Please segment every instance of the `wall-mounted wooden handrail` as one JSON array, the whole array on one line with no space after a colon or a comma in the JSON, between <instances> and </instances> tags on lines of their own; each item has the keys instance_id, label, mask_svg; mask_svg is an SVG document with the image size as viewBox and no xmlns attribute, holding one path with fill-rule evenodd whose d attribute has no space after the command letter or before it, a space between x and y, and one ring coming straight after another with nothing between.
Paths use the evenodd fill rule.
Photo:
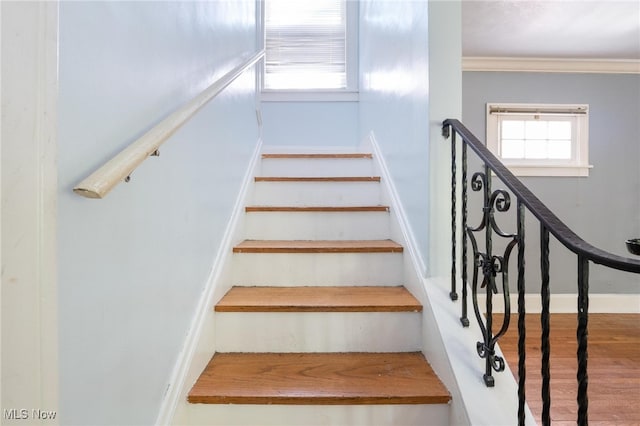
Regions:
<instances>
[{"instance_id":1,"label":"wall-mounted wooden handrail","mask_svg":"<svg viewBox=\"0 0 640 426\"><path fill-rule=\"evenodd\" d=\"M216 81L198 95L168 116L138 139L120 152L77 185L73 190L76 194L89 198L103 198L114 187L119 183L127 179L134 170L148 157L158 152L160 146L206 104L222 91L246 70L258 62L264 55L264 48L250 57Z\"/></svg>"}]
</instances>

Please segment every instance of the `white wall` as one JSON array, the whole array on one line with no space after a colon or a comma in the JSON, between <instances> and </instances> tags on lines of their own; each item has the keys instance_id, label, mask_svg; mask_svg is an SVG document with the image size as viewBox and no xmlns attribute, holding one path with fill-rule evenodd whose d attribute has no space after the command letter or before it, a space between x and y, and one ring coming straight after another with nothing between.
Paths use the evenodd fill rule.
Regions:
<instances>
[{"instance_id":1,"label":"white wall","mask_svg":"<svg viewBox=\"0 0 640 426\"><path fill-rule=\"evenodd\" d=\"M426 264L429 255L428 244L429 202L429 90L428 1L361 0L360 7L360 131L362 139L373 134L385 158L408 218L410 227L415 236L422 262Z\"/></svg>"},{"instance_id":2,"label":"white wall","mask_svg":"<svg viewBox=\"0 0 640 426\"><path fill-rule=\"evenodd\" d=\"M60 419L62 424L150 424L156 419L163 395L228 221L243 177L259 136L255 113L255 73L247 72L208 105L164 145L159 158L152 157L133 173L131 183L118 185L104 200L88 200L71 193L75 184L157 122L238 63L241 57L255 52L255 4L254 0L199 2L63 2L60 7L59 182L59 222Z\"/></svg>"}]
</instances>

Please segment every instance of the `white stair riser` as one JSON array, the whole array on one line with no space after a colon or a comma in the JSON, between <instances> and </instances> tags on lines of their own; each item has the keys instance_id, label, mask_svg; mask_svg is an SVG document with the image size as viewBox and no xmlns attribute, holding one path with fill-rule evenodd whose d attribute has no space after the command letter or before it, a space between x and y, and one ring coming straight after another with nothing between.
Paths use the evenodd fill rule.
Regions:
<instances>
[{"instance_id":1,"label":"white stair riser","mask_svg":"<svg viewBox=\"0 0 640 426\"><path fill-rule=\"evenodd\" d=\"M216 312L216 350L220 352L412 352L421 350L421 312L312 312L306 313Z\"/></svg>"},{"instance_id":2,"label":"white stair riser","mask_svg":"<svg viewBox=\"0 0 640 426\"><path fill-rule=\"evenodd\" d=\"M386 239L390 237L389 222L389 212L380 212L251 212L246 214L245 233L247 239L288 240L336 240L345 239L349 240Z\"/></svg>"},{"instance_id":3,"label":"white stair riser","mask_svg":"<svg viewBox=\"0 0 640 426\"><path fill-rule=\"evenodd\" d=\"M345 159L308 159L300 158L292 159L268 158L262 160L260 174L262 176L288 176L303 177L336 176L372 176L374 172L374 167L373 160L367 158Z\"/></svg>"},{"instance_id":4,"label":"white stair riser","mask_svg":"<svg viewBox=\"0 0 640 426\"><path fill-rule=\"evenodd\" d=\"M269 206L347 206L380 205L381 201L380 182L256 182L255 187L253 204Z\"/></svg>"},{"instance_id":5,"label":"white stair riser","mask_svg":"<svg viewBox=\"0 0 640 426\"><path fill-rule=\"evenodd\" d=\"M190 425L235 426L343 426L440 426L449 424L449 404L412 405L326 405L248 405L230 404L224 405L190 404L188 413Z\"/></svg>"},{"instance_id":6,"label":"white stair riser","mask_svg":"<svg viewBox=\"0 0 640 426\"><path fill-rule=\"evenodd\" d=\"M402 253L234 253L233 258L233 285L254 286L328 286L351 285L386 285L391 286L403 284L403 266Z\"/></svg>"}]
</instances>

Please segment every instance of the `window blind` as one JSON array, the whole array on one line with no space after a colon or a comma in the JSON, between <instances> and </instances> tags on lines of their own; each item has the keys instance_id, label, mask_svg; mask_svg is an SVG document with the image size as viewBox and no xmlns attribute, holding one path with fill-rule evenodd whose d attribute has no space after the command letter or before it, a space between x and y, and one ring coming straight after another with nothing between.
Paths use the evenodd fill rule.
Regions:
<instances>
[{"instance_id":1,"label":"window blind","mask_svg":"<svg viewBox=\"0 0 640 426\"><path fill-rule=\"evenodd\" d=\"M346 7L345 0L266 0L265 5L265 47L266 53L264 81L264 88L273 90L292 89L347 89L346 54Z\"/></svg>"}]
</instances>

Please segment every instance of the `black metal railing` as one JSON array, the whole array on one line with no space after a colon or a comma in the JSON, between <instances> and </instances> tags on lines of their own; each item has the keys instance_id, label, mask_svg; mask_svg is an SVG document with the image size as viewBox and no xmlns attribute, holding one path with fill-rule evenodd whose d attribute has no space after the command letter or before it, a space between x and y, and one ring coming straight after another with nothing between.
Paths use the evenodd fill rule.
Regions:
<instances>
[{"instance_id":1,"label":"black metal railing","mask_svg":"<svg viewBox=\"0 0 640 426\"><path fill-rule=\"evenodd\" d=\"M589 266L590 262L618 270L640 274L640 261L612 254L588 244L572 231L554 214L519 180L459 120L449 119L443 122L443 136L451 139L452 177L451 181L452 219L451 225L452 237L451 299L458 300L457 244L460 239L462 308L461 322L464 327L469 325L467 308L468 292L468 243L470 242L473 255L473 274L470 284L472 305L482 333L482 340L477 343L477 354L485 360L484 382L489 387L494 385L493 372L503 371L506 363L495 351L496 343L508 329L511 312L509 289L509 265L512 252L517 246L518 336L518 425L524 425L526 400L525 337L525 212L530 212L536 219L540 227L541 327L542 423L550 426L550 366L549 319L550 285L549 243L551 235L577 257L577 312L577 383L578 425L588 425L588 404L587 337L589 293ZM468 148L472 149L480 161L482 170L473 174L470 180L471 190L481 194L483 203L480 223L476 226L469 226L468 191ZM496 222L495 212L509 212L514 197L516 204L516 230L512 233L504 232ZM499 329L494 333L493 297L501 293L504 312ZM486 295L484 314L478 303L479 285ZM501 181L507 189L492 189L492 173ZM495 254L494 238L499 238L505 247L501 254ZM457 134L461 139L461 159L457 159ZM461 166L460 189L458 189L457 163ZM481 236L484 240L484 249L480 248L478 240ZM460 219L456 216L460 200ZM462 230L462 235L458 236L458 229Z\"/></svg>"}]
</instances>

